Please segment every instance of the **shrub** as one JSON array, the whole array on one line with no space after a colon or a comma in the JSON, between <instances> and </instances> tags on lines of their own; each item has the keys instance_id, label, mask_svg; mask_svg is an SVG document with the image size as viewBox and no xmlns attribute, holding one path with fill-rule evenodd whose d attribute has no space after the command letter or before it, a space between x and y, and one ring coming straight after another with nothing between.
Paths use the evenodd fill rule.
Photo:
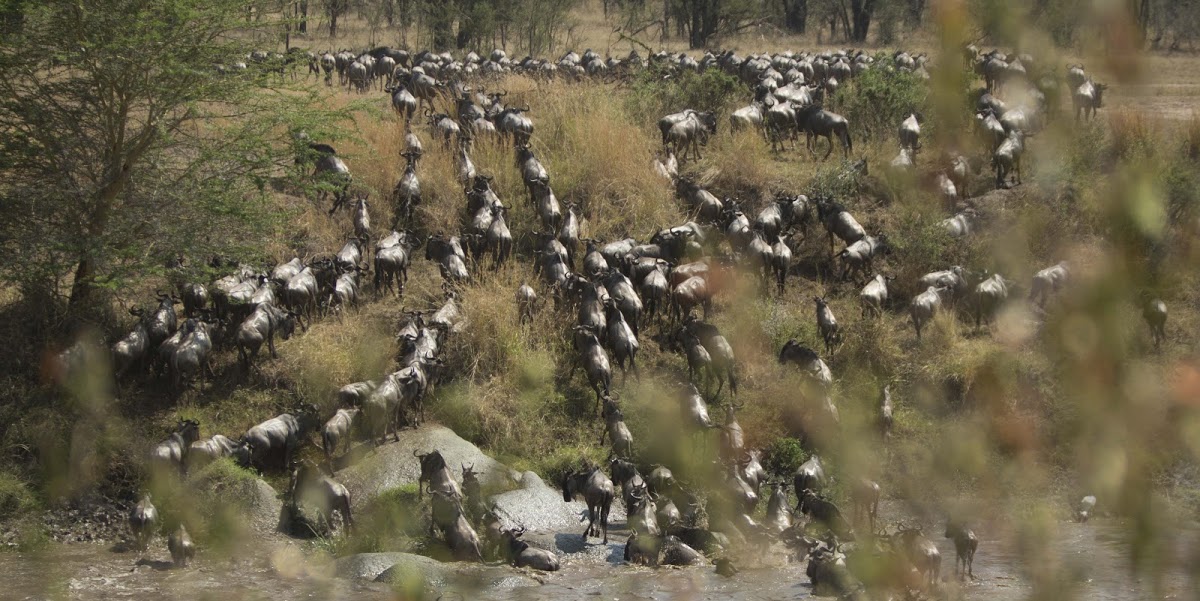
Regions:
<instances>
[{"instance_id":1,"label":"shrub","mask_svg":"<svg viewBox=\"0 0 1200 601\"><path fill-rule=\"evenodd\" d=\"M737 100L749 97L752 93L740 80L718 69L712 68L699 73L688 71L670 73L658 68L649 68L640 72L631 83L631 93L627 100L629 112L643 122L655 122L664 115L690 108L701 111L720 113Z\"/></svg>"},{"instance_id":2,"label":"shrub","mask_svg":"<svg viewBox=\"0 0 1200 601\"><path fill-rule=\"evenodd\" d=\"M895 136L899 124L912 112L928 114L928 85L912 72L884 68L880 66L861 73L840 88L834 97L832 104L850 123L852 137L858 139L873 139L883 136ZM876 62L891 60L880 56Z\"/></svg>"},{"instance_id":3,"label":"shrub","mask_svg":"<svg viewBox=\"0 0 1200 601\"><path fill-rule=\"evenodd\" d=\"M37 506L37 500L27 486L21 479L7 471L0 471L0 521L28 512Z\"/></svg>"},{"instance_id":4,"label":"shrub","mask_svg":"<svg viewBox=\"0 0 1200 601\"><path fill-rule=\"evenodd\" d=\"M783 437L774 440L766 449L764 460L764 467L771 475L782 478L788 478L808 459L808 455L799 439Z\"/></svg>"}]
</instances>

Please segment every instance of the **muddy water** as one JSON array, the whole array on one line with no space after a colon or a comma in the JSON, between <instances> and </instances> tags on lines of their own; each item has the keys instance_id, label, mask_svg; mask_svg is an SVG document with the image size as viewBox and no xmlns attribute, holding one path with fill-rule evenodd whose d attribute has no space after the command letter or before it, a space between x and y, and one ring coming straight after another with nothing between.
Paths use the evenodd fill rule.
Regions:
<instances>
[{"instance_id":1,"label":"muddy water","mask_svg":"<svg viewBox=\"0 0 1200 601\"><path fill-rule=\"evenodd\" d=\"M106 547L85 544L53 546L35 555L0 553L0 573L6 575L0 587L0 599L123 599L153 601L164 599L226 600L337 599L368 600L394 598L386 584L333 578L332 564L312 555L305 557L294 543L275 543L273 550L231 560L218 560L202 554L189 569L173 569L161 540L144 558L135 553L116 553ZM532 585L530 579L512 579L513 584L477 591L466 591L460 596L472 599L735 599L799 599L812 596L803 565L782 565L746 570L729 579L716 576L711 567L655 570L621 565L621 544L581 546L575 534L551 535L556 546L568 551L561 572L537 576L545 583ZM1065 572L1072 574L1077 599L1122 601L1153 598L1151 587L1131 576L1119 528L1111 523L1095 522L1086 525L1063 524L1054 550ZM953 549L946 540L938 540L943 556L942 576L953 597L1004 601L1027 598L1031 590L1025 567L1009 542L983 537L975 563L976 581L960 587L953 583ZM1182 571L1172 571L1165 578L1162 598L1192 598L1195 594ZM459 564L466 575L478 568Z\"/></svg>"}]
</instances>

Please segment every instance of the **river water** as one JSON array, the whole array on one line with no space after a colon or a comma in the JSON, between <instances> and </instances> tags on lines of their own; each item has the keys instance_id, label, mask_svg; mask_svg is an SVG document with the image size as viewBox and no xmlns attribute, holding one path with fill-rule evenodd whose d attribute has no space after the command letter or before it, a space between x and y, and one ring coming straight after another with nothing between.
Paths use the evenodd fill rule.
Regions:
<instances>
[{"instance_id":1,"label":"river water","mask_svg":"<svg viewBox=\"0 0 1200 601\"><path fill-rule=\"evenodd\" d=\"M36 554L0 553L0 573L6 575L0 588L0 599L125 599L145 601L168 599L236 601L262 599L342 599L365 600L400 598L386 584L334 578L332 563L313 553L301 553L299 543L283 541L263 544L271 549L231 559L216 559L203 554L187 569L172 568L162 539L143 557L134 552L114 552L105 546L84 544L53 545ZM534 575L541 583L526 577L499 580L501 585L443 597L447 599L686 599L783 600L813 596L802 564L745 569L730 579L717 576L711 567L651 569L620 564L622 545L613 541L607 548L595 543L565 556L561 572ZM1196 599L1192 584L1180 568L1166 571L1160 596L1152 594L1152 587L1132 575L1118 524L1095 520L1089 524L1062 523L1049 562L1062 567L1058 574L1072 574L1068 582L1057 581L1062 592L1044 598L1108 601L1159 598ZM1032 590L1027 569L1010 542L984 537L975 559L975 582L959 586L953 576L954 549L947 540L936 540L943 555L942 572L946 597L998 601L1028 598ZM510 569L515 577L520 572L504 567L475 568L460 564L465 575L477 569L494 573ZM574 537L578 535L560 534L556 538Z\"/></svg>"}]
</instances>

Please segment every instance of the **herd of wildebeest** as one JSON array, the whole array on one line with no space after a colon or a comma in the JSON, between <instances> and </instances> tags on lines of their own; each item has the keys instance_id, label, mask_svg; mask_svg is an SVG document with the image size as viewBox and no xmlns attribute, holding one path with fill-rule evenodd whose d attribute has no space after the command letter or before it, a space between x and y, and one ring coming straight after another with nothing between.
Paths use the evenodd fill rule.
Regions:
<instances>
[{"instance_id":1,"label":"herd of wildebeest","mask_svg":"<svg viewBox=\"0 0 1200 601\"><path fill-rule=\"evenodd\" d=\"M884 314L892 278L875 272L872 260L890 251L885 234L867 232L836 198L780 192L750 217L736 200L719 198L678 169L718 133L717 115L688 108L659 120L663 149L650 160L692 219L665 225L647 241L582 238L579 207L558 202L550 174L530 146L534 128L529 106L507 105L504 90L484 91L500 74L607 80L654 65L668 77L682 70L722 69L753 89L753 103L730 114L730 129L759 131L779 150L805 133L809 149L822 136L850 157L852 123L823 107L823 100L868 69L900 69L928 80L926 57L902 52L877 59L859 51L739 56L733 52L616 58L570 52L556 62L528 58L513 62L499 49L486 58L380 48L363 53L309 53L310 73L360 92L384 89L406 130L403 173L391 196L390 228L373 228L368 198L355 190L350 170L334 148L296 133L296 163L334 197L330 215L348 211L352 236L335 255L290 259L269 270L216 258L212 267L229 269L226 277L165 293L110 350L117 378L166 377L177 392L204 375L216 349L235 346L245 371L251 370L264 343L274 358L276 336L285 340L329 313L350 310L362 300L368 272L376 299L403 295L411 261L421 245L444 279L445 304L433 311L409 311L397 334L397 370L340 388L333 416L308 404L254 426L235 440L218 434L201 441L197 422L186 420L149 456L158 473L183 474L225 456L261 471L291 470L290 505L315 507L316 520L353 529L349 491L335 480L335 461L357 437L377 445L424 420L424 399L445 374L440 356L454 334L469 326L458 296L488 269L523 260L532 278L516 291L514 311L522 323L551 310L572 340L611 448L608 465L583 464L560 480L564 501L582 497L588 507L584 537L608 540L610 510L620 488L629 530L624 559L641 564L692 564L711 554L720 574L736 572L728 548L782 543L806 568L818 593L857 597L868 591L935 591L941 579L939 549L920 528L902 527L888 535L876 523L881 486L865 478L844 483L854 514L849 520L829 497L823 461L815 454L788 481L767 476L760 451L746 448L739 420L737 361L734 346L708 318L730 270L742 269L763 279L762 294L785 294L796 239L815 226L829 235L831 264L843 266L823 277L860 280L863 320ZM966 57L986 84L974 93L980 147L946 155L932 166L952 216L943 223L953 236L970 235L975 226L967 195L977 154L989 158L999 187L1020 179L1024 144L1061 105L1057 70L1030 57L969 49ZM680 393L681 424L695 440L716 436L718 482L677 482L669 466L640 462L613 383L613 364L636 375L640 340L648 328L658 328L664 347L685 356L689 382ZM419 492L431 494L430 528L460 560L503 559L539 570L559 570L558 554L523 542L521 525L504 526L481 492L478 475L468 468L456 475L436 448L420 456ZM968 267L947 265L925 275L907 308L917 338L938 311L963 309L980 327L1010 301L1011 280ZM470 156L479 143L515 147L515 161L537 219L534 251L516 253L506 206ZM419 161L425 152L452 153L465 197L459 233L420 233L413 212L422 202ZM816 350L793 338L779 351L779 362L805 373L822 423L838 424L831 370ZM1071 268L1064 261L1036 272L1029 287L1029 302L1038 316L1070 280ZM1106 89L1073 64L1064 79L1078 116L1094 114ZM912 170L921 144L921 117L915 113L897 125L900 153L887 169ZM956 570L969 577L978 540L968 525L949 519L944 533L957 550ZM823 298L816 297L815 318L827 357L842 341L838 320ZM133 510L130 524L143 549L160 524L148 494ZM1166 308L1160 300L1142 299L1155 344L1163 340ZM878 433L886 446L892 428L892 391L883 387L877 414ZM185 564L194 548L182 524L168 535L172 557ZM297 462L296 456L314 434L321 439L325 462ZM1089 495L1075 509L1082 521L1094 511L1096 500ZM845 162L846 178L867 170L862 160ZM752 517L766 488L771 490L765 516ZM77 346L62 353L67 369L84 350ZM418 109L424 117L431 148L421 143ZM711 403L723 403L724 420L709 418Z\"/></svg>"}]
</instances>

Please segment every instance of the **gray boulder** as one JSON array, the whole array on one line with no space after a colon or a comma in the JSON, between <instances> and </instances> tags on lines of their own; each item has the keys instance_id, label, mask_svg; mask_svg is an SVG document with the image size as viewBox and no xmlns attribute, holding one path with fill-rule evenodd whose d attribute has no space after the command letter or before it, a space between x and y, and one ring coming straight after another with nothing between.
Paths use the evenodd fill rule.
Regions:
<instances>
[{"instance_id":1,"label":"gray boulder","mask_svg":"<svg viewBox=\"0 0 1200 601\"><path fill-rule=\"evenodd\" d=\"M386 553L363 553L340 558L334 562L334 573L338 578L383 581L380 576L392 570L392 574L407 573L420 574L429 584L435 584L444 580L445 570L442 563L425 556L396 552Z\"/></svg>"},{"instance_id":2,"label":"gray boulder","mask_svg":"<svg viewBox=\"0 0 1200 601\"><path fill-rule=\"evenodd\" d=\"M487 456L474 445L460 437L448 428L438 425L427 425L417 429L400 431L398 442L385 444L377 448L361 461L338 472L337 479L349 489L354 508L361 507L384 491L401 486L416 483L420 474L419 460L412 453L427 453L436 450L442 454L456 479L461 482L461 464L467 464L480 474L481 483L485 486L505 486L511 478L509 468Z\"/></svg>"},{"instance_id":3,"label":"gray boulder","mask_svg":"<svg viewBox=\"0 0 1200 601\"><path fill-rule=\"evenodd\" d=\"M215 462L195 477L193 484L203 507L216 508L226 514L234 515L252 530L260 534L275 533L280 530L283 506L275 489L262 479L240 468Z\"/></svg>"}]
</instances>

